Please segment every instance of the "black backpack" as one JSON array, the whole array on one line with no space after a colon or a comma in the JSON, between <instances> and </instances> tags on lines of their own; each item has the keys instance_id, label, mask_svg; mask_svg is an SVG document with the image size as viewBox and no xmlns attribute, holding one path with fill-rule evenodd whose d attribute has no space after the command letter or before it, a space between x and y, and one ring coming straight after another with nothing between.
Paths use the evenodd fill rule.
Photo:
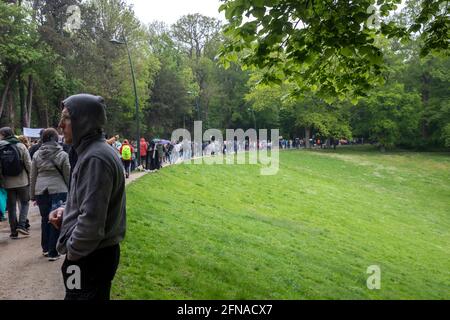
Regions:
<instances>
[{"instance_id":1,"label":"black backpack","mask_svg":"<svg viewBox=\"0 0 450 320\"><path fill-rule=\"evenodd\" d=\"M23 169L23 163L20 156L20 153L16 145L17 144L8 144L0 149L0 158L2 169L2 175L5 176L15 177L20 175Z\"/></svg>"}]
</instances>

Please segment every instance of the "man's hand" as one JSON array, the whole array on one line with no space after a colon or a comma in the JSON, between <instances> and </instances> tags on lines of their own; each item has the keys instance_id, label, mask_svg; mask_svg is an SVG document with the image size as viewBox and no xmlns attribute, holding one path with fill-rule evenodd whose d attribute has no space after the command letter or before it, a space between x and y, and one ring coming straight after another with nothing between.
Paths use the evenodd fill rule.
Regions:
<instances>
[{"instance_id":1,"label":"man's hand","mask_svg":"<svg viewBox=\"0 0 450 320\"><path fill-rule=\"evenodd\" d=\"M61 228L62 220L63 215L65 210L64 208L58 208L50 213L49 216L49 223L50 223L58 230Z\"/></svg>"}]
</instances>

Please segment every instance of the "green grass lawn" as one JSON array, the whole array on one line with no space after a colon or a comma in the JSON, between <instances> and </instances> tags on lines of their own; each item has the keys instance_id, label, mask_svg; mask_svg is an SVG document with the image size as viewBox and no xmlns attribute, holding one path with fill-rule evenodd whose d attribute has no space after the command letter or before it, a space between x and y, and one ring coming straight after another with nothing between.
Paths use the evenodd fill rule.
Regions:
<instances>
[{"instance_id":1,"label":"green grass lawn","mask_svg":"<svg viewBox=\"0 0 450 320\"><path fill-rule=\"evenodd\" d=\"M280 153L280 172L274 176L261 176L257 165L181 165L167 168L156 174L146 176L127 188L128 227L127 237L122 246L121 262L113 287L113 298L118 299L450 299L450 154L399 152L382 154L368 148L343 148L336 151L288 151ZM367 267L378 264L381 269L381 290L369 290L366 285Z\"/></svg>"}]
</instances>

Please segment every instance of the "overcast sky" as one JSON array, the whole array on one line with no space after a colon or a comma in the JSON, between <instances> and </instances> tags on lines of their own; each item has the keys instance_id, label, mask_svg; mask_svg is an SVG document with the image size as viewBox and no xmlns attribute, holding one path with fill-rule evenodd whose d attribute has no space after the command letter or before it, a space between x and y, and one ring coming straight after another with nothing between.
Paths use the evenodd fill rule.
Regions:
<instances>
[{"instance_id":1,"label":"overcast sky","mask_svg":"<svg viewBox=\"0 0 450 320\"><path fill-rule=\"evenodd\" d=\"M135 13L142 22L147 23L157 20L162 21L168 24L172 24L178 20L181 16L192 13L199 13L203 15L220 19L223 21L225 20L223 13L219 14L218 9L221 4L220 0L128 0L129 3L134 5Z\"/></svg>"},{"instance_id":2,"label":"overcast sky","mask_svg":"<svg viewBox=\"0 0 450 320\"><path fill-rule=\"evenodd\" d=\"M162 21L170 25L177 21L182 16L188 14L199 13L203 15L216 18L225 22L224 12L220 13L219 14L218 9L222 3L220 0L127 0L128 3L133 4L135 12L139 19L146 24L155 21ZM398 12L405 6L404 4L405 0L402 0L402 4L399 5Z\"/></svg>"}]
</instances>

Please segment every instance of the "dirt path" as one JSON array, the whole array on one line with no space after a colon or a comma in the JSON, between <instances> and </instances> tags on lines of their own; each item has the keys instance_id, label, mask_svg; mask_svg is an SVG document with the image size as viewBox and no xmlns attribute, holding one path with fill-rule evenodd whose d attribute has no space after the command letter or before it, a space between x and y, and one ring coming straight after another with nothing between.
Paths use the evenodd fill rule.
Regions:
<instances>
[{"instance_id":1,"label":"dirt path","mask_svg":"<svg viewBox=\"0 0 450 320\"><path fill-rule=\"evenodd\" d=\"M64 287L60 269L63 262L63 258L56 262L50 262L41 255L42 250L40 246L40 216L38 208L30 206L29 218L31 226L30 230L31 234L29 237L22 237L17 240L11 240L9 237L10 232L8 222L0 222L0 300L62 300L64 297ZM147 173L135 173L127 180L127 184L133 182Z\"/></svg>"}]
</instances>

